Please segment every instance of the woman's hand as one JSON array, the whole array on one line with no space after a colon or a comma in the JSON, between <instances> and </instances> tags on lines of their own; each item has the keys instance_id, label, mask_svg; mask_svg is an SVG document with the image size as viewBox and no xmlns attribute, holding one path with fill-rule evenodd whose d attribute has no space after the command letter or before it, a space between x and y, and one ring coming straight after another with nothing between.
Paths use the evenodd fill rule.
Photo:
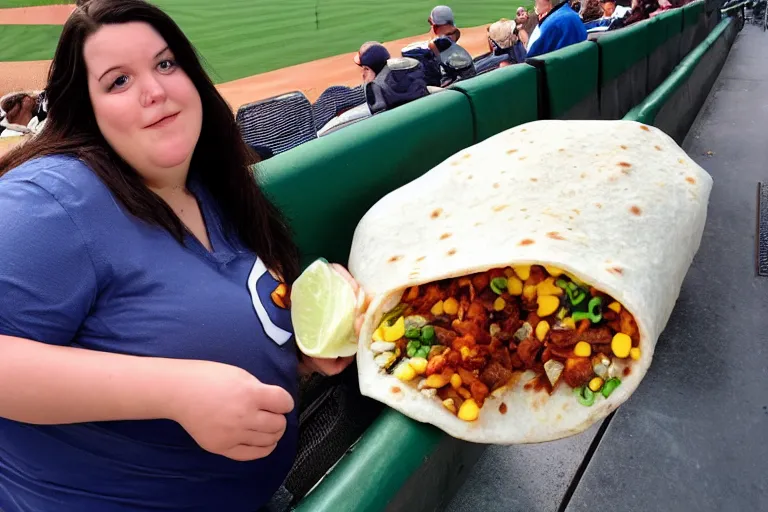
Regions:
<instances>
[{"instance_id":1,"label":"woman's hand","mask_svg":"<svg viewBox=\"0 0 768 512\"><path fill-rule=\"evenodd\" d=\"M331 376L339 374L349 366L354 360L355 356L342 357L333 359L311 357L302 354L300 361L300 373L304 375L312 373L319 373L326 376ZM344 278L350 285L357 296L360 290L360 286L349 272L341 265L335 263L330 266ZM366 296L365 302L361 310L356 318L354 327L356 335L359 336L363 321L365 312L370 302L370 298Z\"/></svg>"},{"instance_id":2,"label":"woman's hand","mask_svg":"<svg viewBox=\"0 0 768 512\"><path fill-rule=\"evenodd\" d=\"M243 369L224 364L206 361L189 361L183 368L172 407L172 419L178 422L203 449L239 461L253 460L269 456L286 430L286 414L294 409L294 401L290 394L281 387L264 384Z\"/></svg>"}]
</instances>

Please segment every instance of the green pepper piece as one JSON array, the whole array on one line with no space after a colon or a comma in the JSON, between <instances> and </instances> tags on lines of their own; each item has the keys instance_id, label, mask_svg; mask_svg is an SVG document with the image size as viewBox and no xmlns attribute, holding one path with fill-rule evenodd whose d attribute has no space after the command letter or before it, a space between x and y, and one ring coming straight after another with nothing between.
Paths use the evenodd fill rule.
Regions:
<instances>
[{"instance_id":1,"label":"green pepper piece","mask_svg":"<svg viewBox=\"0 0 768 512\"><path fill-rule=\"evenodd\" d=\"M612 393L621 383L620 379L615 377L608 380L604 385L602 389L602 393L605 398L608 398Z\"/></svg>"},{"instance_id":2,"label":"green pepper piece","mask_svg":"<svg viewBox=\"0 0 768 512\"><path fill-rule=\"evenodd\" d=\"M572 306L576 306L580 304L586 297L586 292L570 282L566 289L566 293Z\"/></svg>"},{"instance_id":3,"label":"green pepper piece","mask_svg":"<svg viewBox=\"0 0 768 512\"><path fill-rule=\"evenodd\" d=\"M589 319L593 323L599 323L602 319L601 307L602 301L602 297L593 297L590 301L588 305L588 310L584 312L573 312L572 318L577 322L585 319Z\"/></svg>"},{"instance_id":4,"label":"green pepper piece","mask_svg":"<svg viewBox=\"0 0 768 512\"><path fill-rule=\"evenodd\" d=\"M502 294L506 291L508 286L508 280L504 277L498 277L491 280L490 285L491 289L498 295Z\"/></svg>"},{"instance_id":5,"label":"green pepper piece","mask_svg":"<svg viewBox=\"0 0 768 512\"><path fill-rule=\"evenodd\" d=\"M383 317L380 325L382 325L386 322L388 326L392 326L399 318L404 312L408 306L407 304L401 303L394 308L390 311L386 313Z\"/></svg>"},{"instance_id":6,"label":"green pepper piece","mask_svg":"<svg viewBox=\"0 0 768 512\"><path fill-rule=\"evenodd\" d=\"M559 279L555 282L556 286L557 286L564 289L568 289L570 283L569 283L563 279Z\"/></svg>"},{"instance_id":7,"label":"green pepper piece","mask_svg":"<svg viewBox=\"0 0 768 512\"><path fill-rule=\"evenodd\" d=\"M434 342L435 336L435 331L434 327L430 325L427 325L422 328L421 332L421 336L422 342L430 345Z\"/></svg>"},{"instance_id":8,"label":"green pepper piece","mask_svg":"<svg viewBox=\"0 0 768 512\"><path fill-rule=\"evenodd\" d=\"M409 339L416 339L420 338L421 334L421 329L416 327L414 327L406 329L405 333L405 337Z\"/></svg>"},{"instance_id":9,"label":"green pepper piece","mask_svg":"<svg viewBox=\"0 0 768 512\"><path fill-rule=\"evenodd\" d=\"M430 350L431 347L427 346L422 346L416 353L415 357L419 357L421 358L428 359L429 354Z\"/></svg>"},{"instance_id":10,"label":"green pepper piece","mask_svg":"<svg viewBox=\"0 0 768 512\"><path fill-rule=\"evenodd\" d=\"M406 353L408 357L415 357L416 352L421 348L421 343L417 340L412 340L408 342L406 349Z\"/></svg>"},{"instance_id":11,"label":"green pepper piece","mask_svg":"<svg viewBox=\"0 0 768 512\"><path fill-rule=\"evenodd\" d=\"M572 315L573 320L577 322L581 321L582 320L589 319L590 315L588 312L574 312Z\"/></svg>"},{"instance_id":12,"label":"green pepper piece","mask_svg":"<svg viewBox=\"0 0 768 512\"><path fill-rule=\"evenodd\" d=\"M574 391L578 391L577 398L580 404L584 406L589 407L593 405L595 400L595 393L587 386L583 386L574 390Z\"/></svg>"}]
</instances>

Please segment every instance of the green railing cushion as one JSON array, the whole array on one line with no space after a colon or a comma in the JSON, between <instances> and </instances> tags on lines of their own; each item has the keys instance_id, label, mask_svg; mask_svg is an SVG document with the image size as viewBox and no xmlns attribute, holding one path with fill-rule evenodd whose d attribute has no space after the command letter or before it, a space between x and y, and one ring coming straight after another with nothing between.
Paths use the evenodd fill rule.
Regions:
<instances>
[{"instance_id":1,"label":"green railing cushion","mask_svg":"<svg viewBox=\"0 0 768 512\"><path fill-rule=\"evenodd\" d=\"M468 80L459 82L451 88L466 94L471 105L475 124L475 141L479 142L512 127L536 120L538 116L537 105L537 71L527 64L517 64L498 69Z\"/></svg>"},{"instance_id":2,"label":"green railing cushion","mask_svg":"<svg viewBox=\"0 0 768 512\"><path fill-rule=\"evenodd\" d=\"M678 34L681 34L683 30L683 9L673 9L661 13L654 18L654 19L663 21L667 29L667 39L671 38Z\"/></svg>"},{"instance_id":3,"label":"green railing cushion","mask_svg":"<svg viewBox=\"0 0 768 512\"><path fill-rule=\"evenodd\" d=\"M727 18L720 22L712 32L706 37L704 41L688 54L667 79L642 102L625 115L624 119L637 121L647 124L653 125L660 109L669 101L679 88L683 86L691 75L700 61L706 54L709 49L727 29L733 19Z\"/></svg>"},{"instance_id":4,"label":"green railing cushion","mask_svg":"<svg viewBox=\"0 0 768 512\"><path fill-rule=\"evenodd\" d=\"M596 44L590 41L586 41L537 57L527 60L530 64L537 68L542 74L539 91L546 103L547 107L544 115L554 119L563 115L572 107L582 102L591 94L596 94L598 83L599 50Z\"/></svg>"},{"instance_id":5,"label":"green railing cushion","mask_svg":"<svg viewBox=\"0 0 768 512\"><path fill-rule=\"evenodd\" d=\"M685 28L696 25L700 21L700 17L704 14L705 6L704 0L698 0L684 6L682 9L683 17L683 23Z\"/></svg>"},{"instance_id":6,"label":"green railing cushion","mask_svg":"<svg viewBox=\"0 0 768 512\"><path fill-rule=\"evenodd\" d=\"M330 512L353 511L377 512L385 510L388 503L408 479L424 462L425 458L431 454L445 434L431 425L416 422L391 409L387 409L366 432L359 442L346 454L325 478L296 507L295 512Z\"/></svg>"},{"instance_id":7,"label":"green railing cushion","mask_svg":"<svg viewBox=\"0 0 768 512\"><path fill-rule=\"evenodd\" d=\"M600 50L600 83L605 84L621 75L637 63L647 58L649 48L648 41L649 31L648 27L649 23L641 22L619 30L606 33L595 41Z\"/></svg>"},{"instance_id":8,"label":"green railing cushion","mask_svg":"<svg viewBox=\"0 0 768 512\"><path fill-rule=\"evenodd\" d=\"M445 159L473 143L473 125L471 108L467 97L460 92L447 90L372 117L348 128L309 142L258 164L256 171L258 179L268 194L288 217L305 264L319 257L343 263L347 261L354 229L362 216L375 202L389 192L417 178Z\"/></svg>"}]
</instances>

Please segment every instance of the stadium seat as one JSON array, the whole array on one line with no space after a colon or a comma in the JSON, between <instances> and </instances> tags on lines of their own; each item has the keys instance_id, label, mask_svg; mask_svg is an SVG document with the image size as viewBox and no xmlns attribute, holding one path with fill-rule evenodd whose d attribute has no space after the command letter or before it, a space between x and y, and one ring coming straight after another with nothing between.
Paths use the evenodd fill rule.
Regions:
<instances>
[{"instance_id":1,"label":"stadium seat","mask_svg":"<svg viewBox=\"0 0 768 512\"><path fill-rule=\"evenodd\" d=\"M353 87L341 86L331 86L322 93L315 102L312 107L317 132L322 128L332 119L348 109L358 106L366 102L365 95L362 86Z\"/></svg>"},{"instance_id":2,"label":"stadium seat","mask_svg":"<svg viewBox=\"0 0 768 512\"><path fill-rule=\"evenodd\" d=\"M494 70L471 79L459 82L450 88L458 90L467 96L471 104L475 126L475 142L479 142L509 128L537 119L537 71L527 64L517 64Z\"/></svg>"},{"instance_id":3,"label":"stadium seat","mask_svg":"<svg viewBox=\"0 0 768 512\"><path fill-rule=\"evenodd\" d=\"M600 117L607 120L620 119L636 105L642 102L647 95L648 55L648 29L649 23L644 21L618 30L602 33L596 40L600 55L600 79L599 83Z\"/></svg>"},{"instance_id":4,"label":"stadium seat","mask_svg":"<svg viewBox=\"0 0 768 512\"><path fill-rule=\"evenodd\" d=\"M310 142L257 165L256 174L265 191L286 214L302 254L302 262L305 266L319 257L346 264L354 230L361 217L376 201L391 191L420 176L450 156L473 143L472 112L467 97L456 91L447 90L385 112L357 124L354 130L343 130ZM323 379L302 387L299 454L282 492L275 496L274 502L295 503L329 470L363 432L380 408L379 403L360 397L356 382L356 370L352 367L344 376L334 379ZM270 510L286 510L275 503ZM399 442L408 442L406 431Z\"/></svg>"},{"instance_id":5,"label":"stadium seat","mask_svg":"<svg viewBox=\"0 0 768 512\"><path fill-rule=\"evenodd\" d=\"M296 91L241 106L237 113L236 119L245 140L249 145L267 147L276 155L317 138L312 106L308 100L301 92Z\"/></svg>"},{"instance_id":6,"label":"stadium seat","mask_svg":"<svg viewBox=\"0 0 768 512\"><path fill-rule=\"evenodd\" d=\"M539 107L539 119L599 119L598 75L599 59L598 46L593 42L586 41L537 57L528 59L527 63L538 69Z\"/></svg>"}]
</instances>

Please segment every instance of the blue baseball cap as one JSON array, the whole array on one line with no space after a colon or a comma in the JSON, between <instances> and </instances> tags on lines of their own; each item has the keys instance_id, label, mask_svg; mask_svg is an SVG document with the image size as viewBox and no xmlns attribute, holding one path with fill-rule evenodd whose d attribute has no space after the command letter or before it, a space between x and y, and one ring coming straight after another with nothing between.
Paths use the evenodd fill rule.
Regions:
<instances>
[{"instance_id":1,"label":"blue baseball cap","mask_svg":"<svg viewBox=\"0 0 768 512\"><path fill-rule=\"evenodd\" d=\"M381 44L373 41L364 43L353 59L358 66L365 66L370 68L377 74L386 66L387 62L390 58L390 52Z\"/></svg>"}]
</instances>

